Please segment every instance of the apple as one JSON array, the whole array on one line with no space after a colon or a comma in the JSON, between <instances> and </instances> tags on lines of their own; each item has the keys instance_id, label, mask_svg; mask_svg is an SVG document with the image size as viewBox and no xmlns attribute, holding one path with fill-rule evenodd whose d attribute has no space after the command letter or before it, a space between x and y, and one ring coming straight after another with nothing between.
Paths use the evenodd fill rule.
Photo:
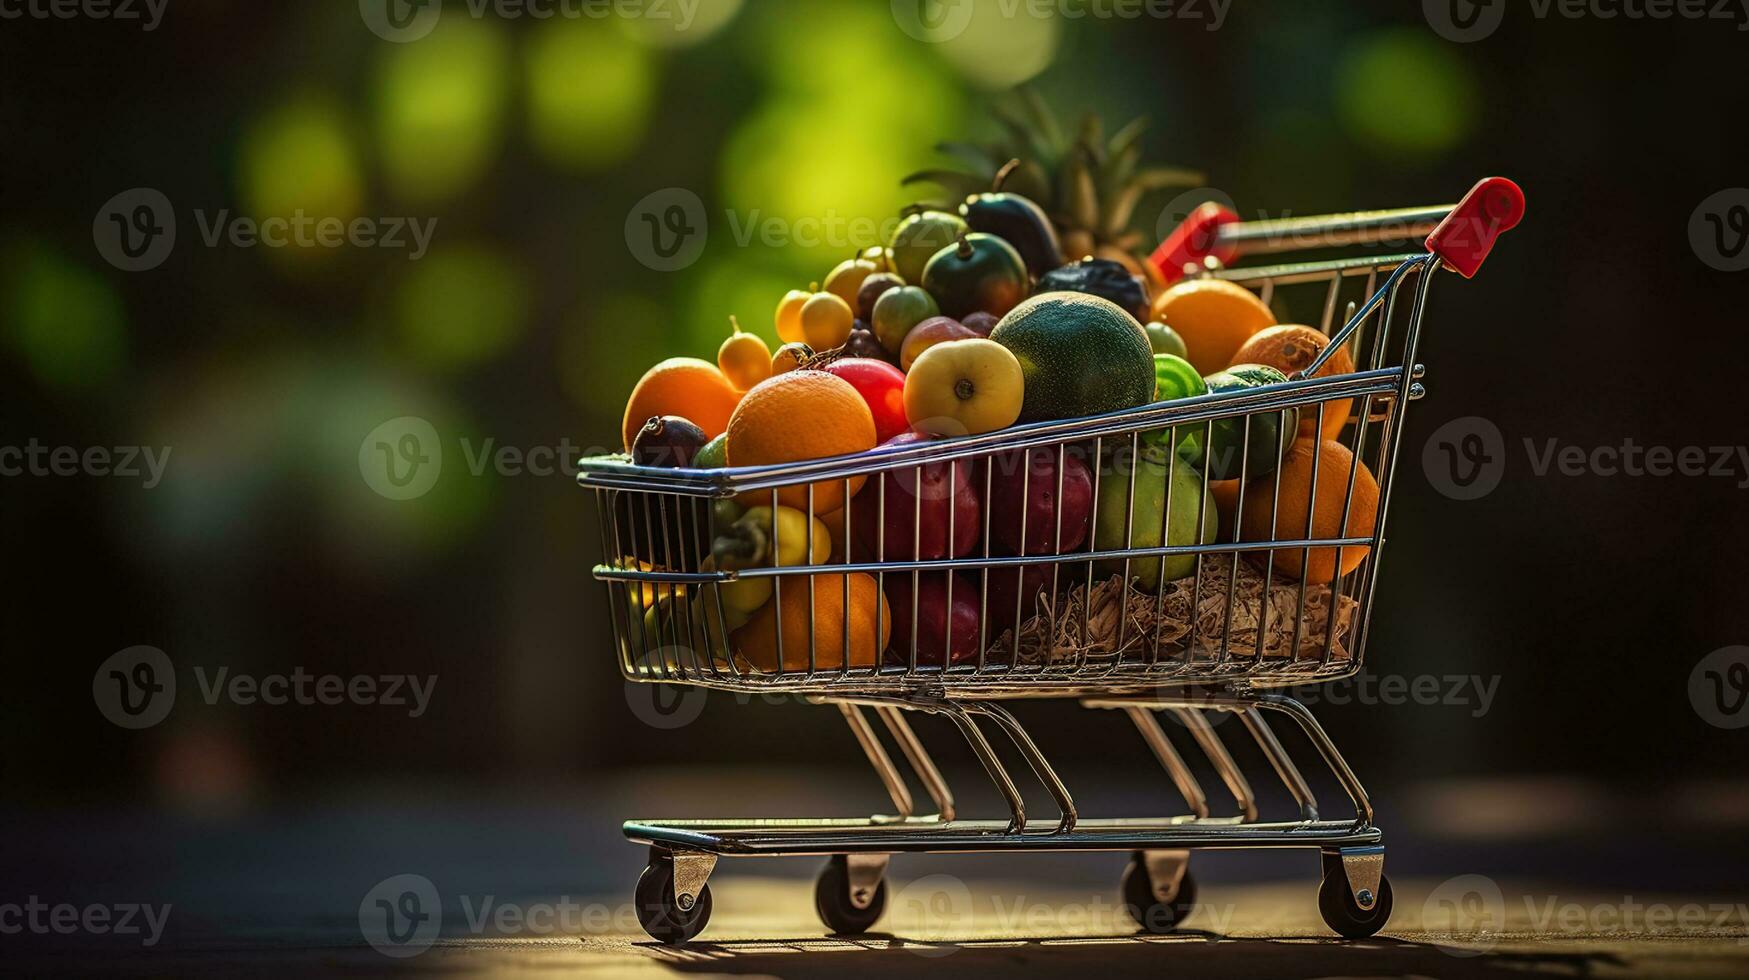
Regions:
<instances>
[{"instance_id":1,"label":"apple","mask_svg":"<svg viewBox=\"0 0 1749 980\"><path fill-rule=\"evenodd\" d=\"M1014 628L1017 614L1022 625L1038 613L1037 599L1053 586L1053 568L1062 567L1055 577L1063 587L1073 585L1075 580L1070 570L1074 565L1033 564L1018 567L1004 566L989 569L986 611L988 636L993 640L1003 632Z\"/></svg>"},{"instance_id":2,"label":"apple","mask_svg":"<svg viewBox=\"0 0 1749 980\"><path fill-rule=\"evenodd\" d=\"M864 279L858 291L854 304L859 320L871 322L873 307L877 300L888 291L905 285L897 276L889 272L876 271Z\"/></svg>"},{"instance_id":3,"label":"apple","mask_svg":"<svg viewBox=\"0 0 1749 980\"><path fill-rule=\"evenodd\" d=\"M972 463L951 460L891 471L865 484L852 503L853 532L860 546L858 557L863 560L935 560L966 555L976 548L981 531L981 508L971 480ZM885 442L883 448L904 447L933 441L929 435L907 432ZM953 524L951 545L949 539L949 522Z\"/></svg>"},{"instance_id":4,"label":"apple","mask_svg":"<svg viewBox=\"0 0 1749 980\"><path fill-rule=\"evenodd\" d=\"M909 427L905 411L903 394L906 382L905 374L889 363L865 357L839 358L825 367L825 371L848 382L869 406L875 422L877 445L907 431Z\"/></svg>"},{"instance_id":5,"label":"apple","mask_svg":"<svg viewBox=\"0 0 1749 980\"><path fill-rule=\"evenodd\" d=\"M943 316L932 316L917 324L906 334L900 353L900 367L908 373L916 360L926 350L937 344L953 340L977 339L977 334L956 320Z\"/></svg>"},{"instance_id":6,"label":"apple","mask_svg":"<svg viewBox=\"0 0 1749 980\"><path fill-rule=\"evenodd\" d=\"M902 664L909 665L915 633L918 666L943 666L944 652L949 663L976 662L980 629L980 588L976 577L962 573L918 572L914 595L912 573L890 572L885 575L883 588L892 616L892 628L889 649ZM913 617L913 596L917 607ZM948 594L951 581L951 602Z\"/></svg>"},{"instance_id":7,"label":"apple","mask_svg":"<svg viewBox=\"0 0 1749 980\"><path fill-rule=\"evenodd\" d=\"M1059 446L1045 446L1026 450L1024 462L1020 450L993 455L989 462L990 529L992 548L1005 555L1069 553L1087 541L1093 499L1091 473L1080 448L1072 445L1063 450L1060 482L1058 466ZM1022 550L1022 519L1024 514L1025 546ZM1061 486L1060 508L1058 499L1059 481Z\"/></svg>"},{"instance_id":8,"label":"apple","mask_svg":"<svg viewBox=\"0 0 1749 980\"><path fill-rule=\"evenodd\" d=\"M1095 546L1100 551L1206 544L1215 540L1220 520L1218 506L1212 490L1204 491L1202 475L1191 465L1180 460L1156 461L1145 454L1134 460L1126 450L1115 455L1102 467ZM1157 592L1162 583L1193 575L1198 564L1195 553L1129 559L1108 559L1100 561L1100 575L1127 574L1146 592ZM1162 525L1165 524L1165 541L1162 546Z\"/></svg>"},{"instance_id":9,"label":"apple","mask_svg":"<svg viewBox=\"0 0 1749 980\"><path fill-rule=\"evenodd\" d=\"M975 311L963 317L962 324L980 337L988 337L1000 319L993 314L983 311Z\"/></svg>"},{"instance_id":10,"label":"apple","mask_svg":"<svg viewBox=\"0 0 1749 980\"><path fill-rule=\"evenodd\" d=\"M940 314L935 298L919 286L898 286L886 290L875 299L871 308L870 323L877 337L886 349L896 354L900 354L908 334L921 323Z\"/></svg>"},{"instance_id":11,"label":"apple","mask_svg":"<svg viewBox=\"0 0 1749 980\"><path fill-rule=\"evenodd\" d=\"M905 382L904 401L906 416L914 429L939 435L973 435L1011 427L1019 417L1024 401L1024 373L1016 355L1000 344L984 338L972 338L931 345L912 363Z\"/></svg>"}]
</instances>

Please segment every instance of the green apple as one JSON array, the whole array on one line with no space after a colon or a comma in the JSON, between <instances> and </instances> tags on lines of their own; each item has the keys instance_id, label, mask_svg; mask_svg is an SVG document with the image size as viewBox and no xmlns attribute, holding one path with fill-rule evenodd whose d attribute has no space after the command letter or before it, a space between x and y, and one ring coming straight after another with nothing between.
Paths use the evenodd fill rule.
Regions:
<instances>
[{"instance_id":1,"label":"green apple","mask_svg":"<svg viewBox=\"0 0 1749 980\"><path fill-rule=\"evenodd\" d=\"M884 291L875 301L871 314L871 326L882 347L896 356L901 353L904 340L913 327L924 320L939 315L939 309L934 297L920 286L901 286Z\"/></svg>"},{"instance_id":2,"label":"green apple","mask_svg":"<svg viewBox=\"0 0 1749 980\"><path fill-rule=\"evenodd\" d=\"M1182 460L1157 462L1144 454L1134 468L1134 497L1130 500L1128 539L1125 533L1125 499L1131 494L1131 456L1126 450L1115 453L1102 470L1099 485L1095 546L1100 551L1160 547L1163 521L1167 523L1166 546L1177 546L1214 542L1220 524L1214 495L1204 491L1202 473ZM1129 558L1127 573L1144 591L1156 592L1163 581L1170 581L1194 574L1197 557L1193 554ZM1101 560L1099 569L1102 574L1124 574L1124 559Z\"/></svg>"},{"instance_id":3,"label":"green apple","mask_svg":"<svg viewBox=\"0 0 1749 980\"><path fill-rule=\"evenodd\" d=\"M1145 330L1154 354L1169 354L1181 358L1187 358L1187 348L1181 336L1169 326L1159 320L1146 323Z\"/></svg>"}]
</instances>

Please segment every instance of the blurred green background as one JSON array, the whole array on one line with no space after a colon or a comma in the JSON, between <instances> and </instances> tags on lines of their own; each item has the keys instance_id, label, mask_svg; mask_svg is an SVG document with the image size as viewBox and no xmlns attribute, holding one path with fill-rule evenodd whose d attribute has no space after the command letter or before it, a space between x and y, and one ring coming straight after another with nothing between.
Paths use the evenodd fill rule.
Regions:
<instances>
[{"instance_id":1,"label":"blurred green background","mask_svg":"<svg viewBox=\"0 0 1749 980\"><path fill-rule=\"evenodd\" d=\"M643 725L613 668L590 501L562 473L468 464L479 452L614 448L625 395L646 366L678 353L712 358L732 315L773 342L772 306L869 240L774 244L735 231L774 218L783 229L880 226L917 195L899 177L943 162L933 143L1001 135L989 108L1028 83L1064 116L1148 117L1147 158L1199 169L1249 217L1448 202L1490 172L1515 176L1528 190L1532 214L1474 285L1445 284L1429 317L1430 398L1415 412L1371 654L1378 671L1505 674L1493 715L1403 706L1337 712L1359 770L1386 784L1433 771L1481 777L1556 769L1610 779L1719 774L1723 737L1689 710L1683 684L1696 657L1741 637L1739 491L1719 483L1510 481L1490 500L1465 505L1433 495L1416 469L1420 436L1453 417L1480 413L1519 435L1710 444L1742 436L1724 365L1741 361L1741 285L1695 260L1683 229L1697 201L1741 179L1719 144L1744 107L1739 34L1718 23L1535 19L1517 15L1488 40L1458 45L1432 31L1415 4L1235 3L1224 20L1074 18L978 0L966 31L944 44L910 37L885 2L705 0L686 29L648 18L508 17L450 2L427 36L397 44L376 35L354 3L272 5L173 0L155 31L115 21L8 21L0 29L0 326L5 445L171 447L162 484L118 478L7 478L8 797L28 806L124 801L221 810L348 787L557 778L595 787L598 773L681 765L860 763L831 712L717 700L683 733ZM114 729L91 707L91 671L110 653L146 642L177 663L255 672L438 674L432 710L417 720L382 708L284 709L206 706L187 690L167 723L141 734ZM427 255L403 248L207 246L200 225L221 212L258 219L304 215L436 222ZM155 187L174 204L179 237L167 260L146 272L115 269L93 246L93 217L119 192ZM391 501L360 478L360 442L387 419L426 418L441 435L445 467L429 494ZM698 195L710 226L700 258L672 272L640 263L625 227L637 201L671 187ZM1598 737L1595 699L1627 704L1650 660L1667 660L1650 713L1657 741ZM1098 756L1078 714L1040 707L1048 737ZM1136 222L1151 242L1185 204L1170 189L1149 197Z\"/></svg>"}]
</instances>

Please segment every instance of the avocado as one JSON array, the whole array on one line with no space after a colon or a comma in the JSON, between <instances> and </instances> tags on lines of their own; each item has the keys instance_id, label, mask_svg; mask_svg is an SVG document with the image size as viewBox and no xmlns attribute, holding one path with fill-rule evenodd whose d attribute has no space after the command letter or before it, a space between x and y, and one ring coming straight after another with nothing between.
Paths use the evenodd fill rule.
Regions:
<instances>
[{"instance_id":1,"label":"avocado","mask_svg":"<svg viewBox=\"0 0 1749 980\"><path fill-rule=\"evenodd\" d=\"M1025 261L1028 272L1035 277L1040 276L1062 264L1060 245L1050 219L1036 203L1017 194L999 191L969 196L959 209L968 227L974 231L993 234L1012 245Z\"/></svg>"},{"instance_id":2,"label":"avocado","mask_svg":"<svg viewBox=\"0 0 1749 980\"><path fill-rule=\"evenodd\" d=\"M1009 349L1022 364L1025 386L1020 422L1078 418L1147 404L1152 401L1156 385L1152 349L1140 323L1109 300L1081 293L1059 292L1031 297L1010 311L993 330L989 338Z\"/></svg>"},{"instance_id":3,"label":"avocado","mask_svg":"<svg viewBox=\"0 0 1749 980\"><path fill-rule=\"evenodd\" d=\"M957 320L980 310L999 317L1009 311L1026 296L1030 281L1023 259L1009 243L1000 238L986 233L972 232L961 237L958 242L937 252L924 267L922 286L938 303L941 313Z\"/></svg>"}]
</instances>

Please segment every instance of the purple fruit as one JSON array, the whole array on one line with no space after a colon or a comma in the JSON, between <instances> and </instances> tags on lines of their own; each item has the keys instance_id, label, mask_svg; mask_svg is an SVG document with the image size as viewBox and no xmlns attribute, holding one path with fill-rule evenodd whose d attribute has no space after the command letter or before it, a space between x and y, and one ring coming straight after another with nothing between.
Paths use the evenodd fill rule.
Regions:
<instances>
[{"instance_id":1,"label":"purple fruit","mask_svg":"<svg viewBox=\"0 0 1749 980\"><path fill-rule=\"evenodd\" d=\"M858 291L856 298L856 314L861 320L872 322L872 311L875 301L887 290L904 285L903 280L894 274L877 272L867 276Z\"/></svg>"},{"instance_id":2,"label":"purple fruit","mask_svg":"<svg viewBox=\"0 0 1749 980\"><path fill-rule=\"evenodd\" d=\"M689 420L676 416L660 416L650 418L635 436L630 453L633 462L639 465L658 467L689 467L696 455L709 439L699 427Z\"/></svg>"},{"instance_id":3,"label":"purple fruit","mask_svg":"<svg viewBox=\"0 0 1749 980\"><path fill-rule=\"evenodd\" d=\"M976 577L961 573L952 574L939 572L919 574L915 596L916 610L913 620L912 574L903 572L886 574L883 589L888 601L893 623L888 649L904 664L909 665L915 626L918 665L923 666L942 666L945 652L950 663L976 661L979 632L979 586ZM951 603L947 592L950 580L952 584Z\"/></svg>"},{"instance_id":4,"label":"purple fruit","mask_svg":"<svg viewBox=\"0 0 1749 980\"><path fill-rule=\"evenodd\" d=\"M963 556L975 549L981 529L981 510L971 482L972 464L962 461L934 463L888 472L879 479L867 481L853 502L853 528L864 558L891 560L931 560ZM887 441L882 447L901 447L932 441L927 434L904 433ZM950 550L949 533L950 515L953 539Z\"/></svg>"},{"instance_id":5,"label":"purple fruit","mask_svg":"<svg viewBox=\"0 0 1749 980\"><path fill-rule=\"evenodd\" d=\"M1089 530L1092 495L1092 476L1078 449L1072 446L1062 451L1061 504L1059 508L1058 447L1050 446L1027 450L1023 462L1020 450L999 454L990 458L990 529L993 551L1004 555L1069 553L1084 544ZM1022 549L1023 515L1025 541Z\"/></svg>"}]
</instances>

